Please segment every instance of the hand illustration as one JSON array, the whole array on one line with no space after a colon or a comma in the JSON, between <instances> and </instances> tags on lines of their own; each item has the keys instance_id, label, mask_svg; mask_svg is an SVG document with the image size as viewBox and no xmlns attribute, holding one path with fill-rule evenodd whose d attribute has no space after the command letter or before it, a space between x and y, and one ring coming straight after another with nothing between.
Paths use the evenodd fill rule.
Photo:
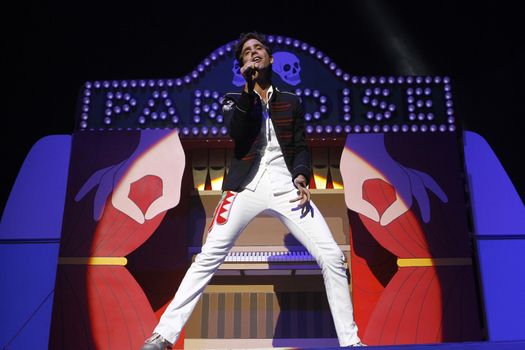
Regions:
<instances>
[{"instance_id":1,"label":"hand illustration","mask_svg":"<svg viewBox=\"0 0 525 350\"><path fill-rule=\"evenodd\" d=\"M185 165L185 155L177 132L172 130L142 130L138 147L130 157L120 163L96 171L85 183L76 195L75 200L79 201L89 192L97 186L93 209L93 217L97 222L102 216L107 199L112 191L111 202L114 207L141 224L161 213L176 206L179 202L180 198L182 177ZM131 184L148 175L158 176L162 181L162 195L151 204L144 214L134 201L129 198Z\"/></svg>"},{"instance_id":2,"label":"hand illustration","mask_svg":"<svg viewBox=\"0 0 525 350\"><path fill-rule=\"evenodd\" d=\"M340 169L343 179L345 194L345 200L348 208L361 214L385 226L410 209L415 198L419 206L422 218L425 223L430 221L430 207L427 189L433 192L443 203L448 201L447 196L435 180L426 173L403 166L392 158L385 147L383 134L355 134L348 135L341 159ZM396 199L384 212L381 217L375 207L363 198L363 185L365 181L371 179L380 179L392 185L396 192Z\"/></svg>"}]
</instances>

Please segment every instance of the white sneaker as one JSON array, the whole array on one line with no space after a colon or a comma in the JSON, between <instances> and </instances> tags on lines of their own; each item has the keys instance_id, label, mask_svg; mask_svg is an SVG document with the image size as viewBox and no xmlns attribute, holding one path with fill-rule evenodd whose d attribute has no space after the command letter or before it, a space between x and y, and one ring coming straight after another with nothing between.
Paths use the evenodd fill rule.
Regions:
<instances>
[{"instance_id":1,"label":"white sneaker","mask_svg":"<svg viewBox=\"0 0 525 350\"><path fill-rule=\"evenodd\" d=\"M164 350L171 349L172 344L170 343L159 334L157 333L153 333L153 335L147 339L146 340L141 350Z\"/></svg>"}]
</instances>

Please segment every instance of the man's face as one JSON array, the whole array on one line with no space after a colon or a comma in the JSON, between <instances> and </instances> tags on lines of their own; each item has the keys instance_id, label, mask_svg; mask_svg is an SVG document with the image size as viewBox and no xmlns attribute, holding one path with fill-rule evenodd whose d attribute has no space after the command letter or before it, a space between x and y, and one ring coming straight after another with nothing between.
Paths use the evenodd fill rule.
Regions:
<instances>
[{"instance_id":1,"label":"man's face","mask_svg":"<svg viewBox=\"0 0 525 350\"><path fill-rule=\"evenodd\" d=\"M270 66L273 62L273 57L269 55L263 44L259 41L255 39L250 39L244 43L241 54L242 56L243 66L250 62L254 64L254 69L261 70Z\"/></svg>"}]
</instances>

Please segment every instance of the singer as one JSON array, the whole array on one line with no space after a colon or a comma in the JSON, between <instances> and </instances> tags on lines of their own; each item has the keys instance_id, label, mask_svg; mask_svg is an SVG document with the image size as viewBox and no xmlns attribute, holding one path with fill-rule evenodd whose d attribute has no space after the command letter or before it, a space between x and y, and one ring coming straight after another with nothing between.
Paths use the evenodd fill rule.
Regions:
<instances>
[{"instance_id":1,"label":"singer","mask_svg":"<svg viewBox=\"0 0 525 350\"><path fill-rule=\"evenodd\" d=\"M142 350L163 350L175 343L209 281L224 260L240 234L252 219L263 211L280 219L297 239L317 261L322 270L327 296L340 346L364 346L358 336L348 287L344 256L335 241L322 215L313 202L308 188L310 169L310 158L304 135L304 110L300 98L292 93L280 90L271 83L273 56L262 34L251 32L240 35L235 54L246 82L242 92L226 94L223 101L223 114L230 124L230 135L235 142L234 155L223 183L223 196L217 207L205 244L183 279L174 298L162 316L151 337L146 340Z\"/></svg>"}]
</instances>

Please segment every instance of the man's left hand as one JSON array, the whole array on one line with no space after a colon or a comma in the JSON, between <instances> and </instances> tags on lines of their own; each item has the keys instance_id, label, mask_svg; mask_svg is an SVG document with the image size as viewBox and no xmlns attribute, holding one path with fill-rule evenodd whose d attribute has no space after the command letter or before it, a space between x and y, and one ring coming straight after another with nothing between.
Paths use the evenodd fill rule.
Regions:
<instances>
[{"instance_id":1,"label":"man's left hand","mask_svg":"<svg viewBox=\"0 0 525 350\"><path fill-rule=\"evenodd\" d=\"M306 178L302 175L298 175L294 180L295 185L298 190L298 197L289 201L292 203L298 201L300 201L297 207L301 208L303 218L310 210L310 205L311 193L307 187Z\"/></svg>"}]
</instances>

